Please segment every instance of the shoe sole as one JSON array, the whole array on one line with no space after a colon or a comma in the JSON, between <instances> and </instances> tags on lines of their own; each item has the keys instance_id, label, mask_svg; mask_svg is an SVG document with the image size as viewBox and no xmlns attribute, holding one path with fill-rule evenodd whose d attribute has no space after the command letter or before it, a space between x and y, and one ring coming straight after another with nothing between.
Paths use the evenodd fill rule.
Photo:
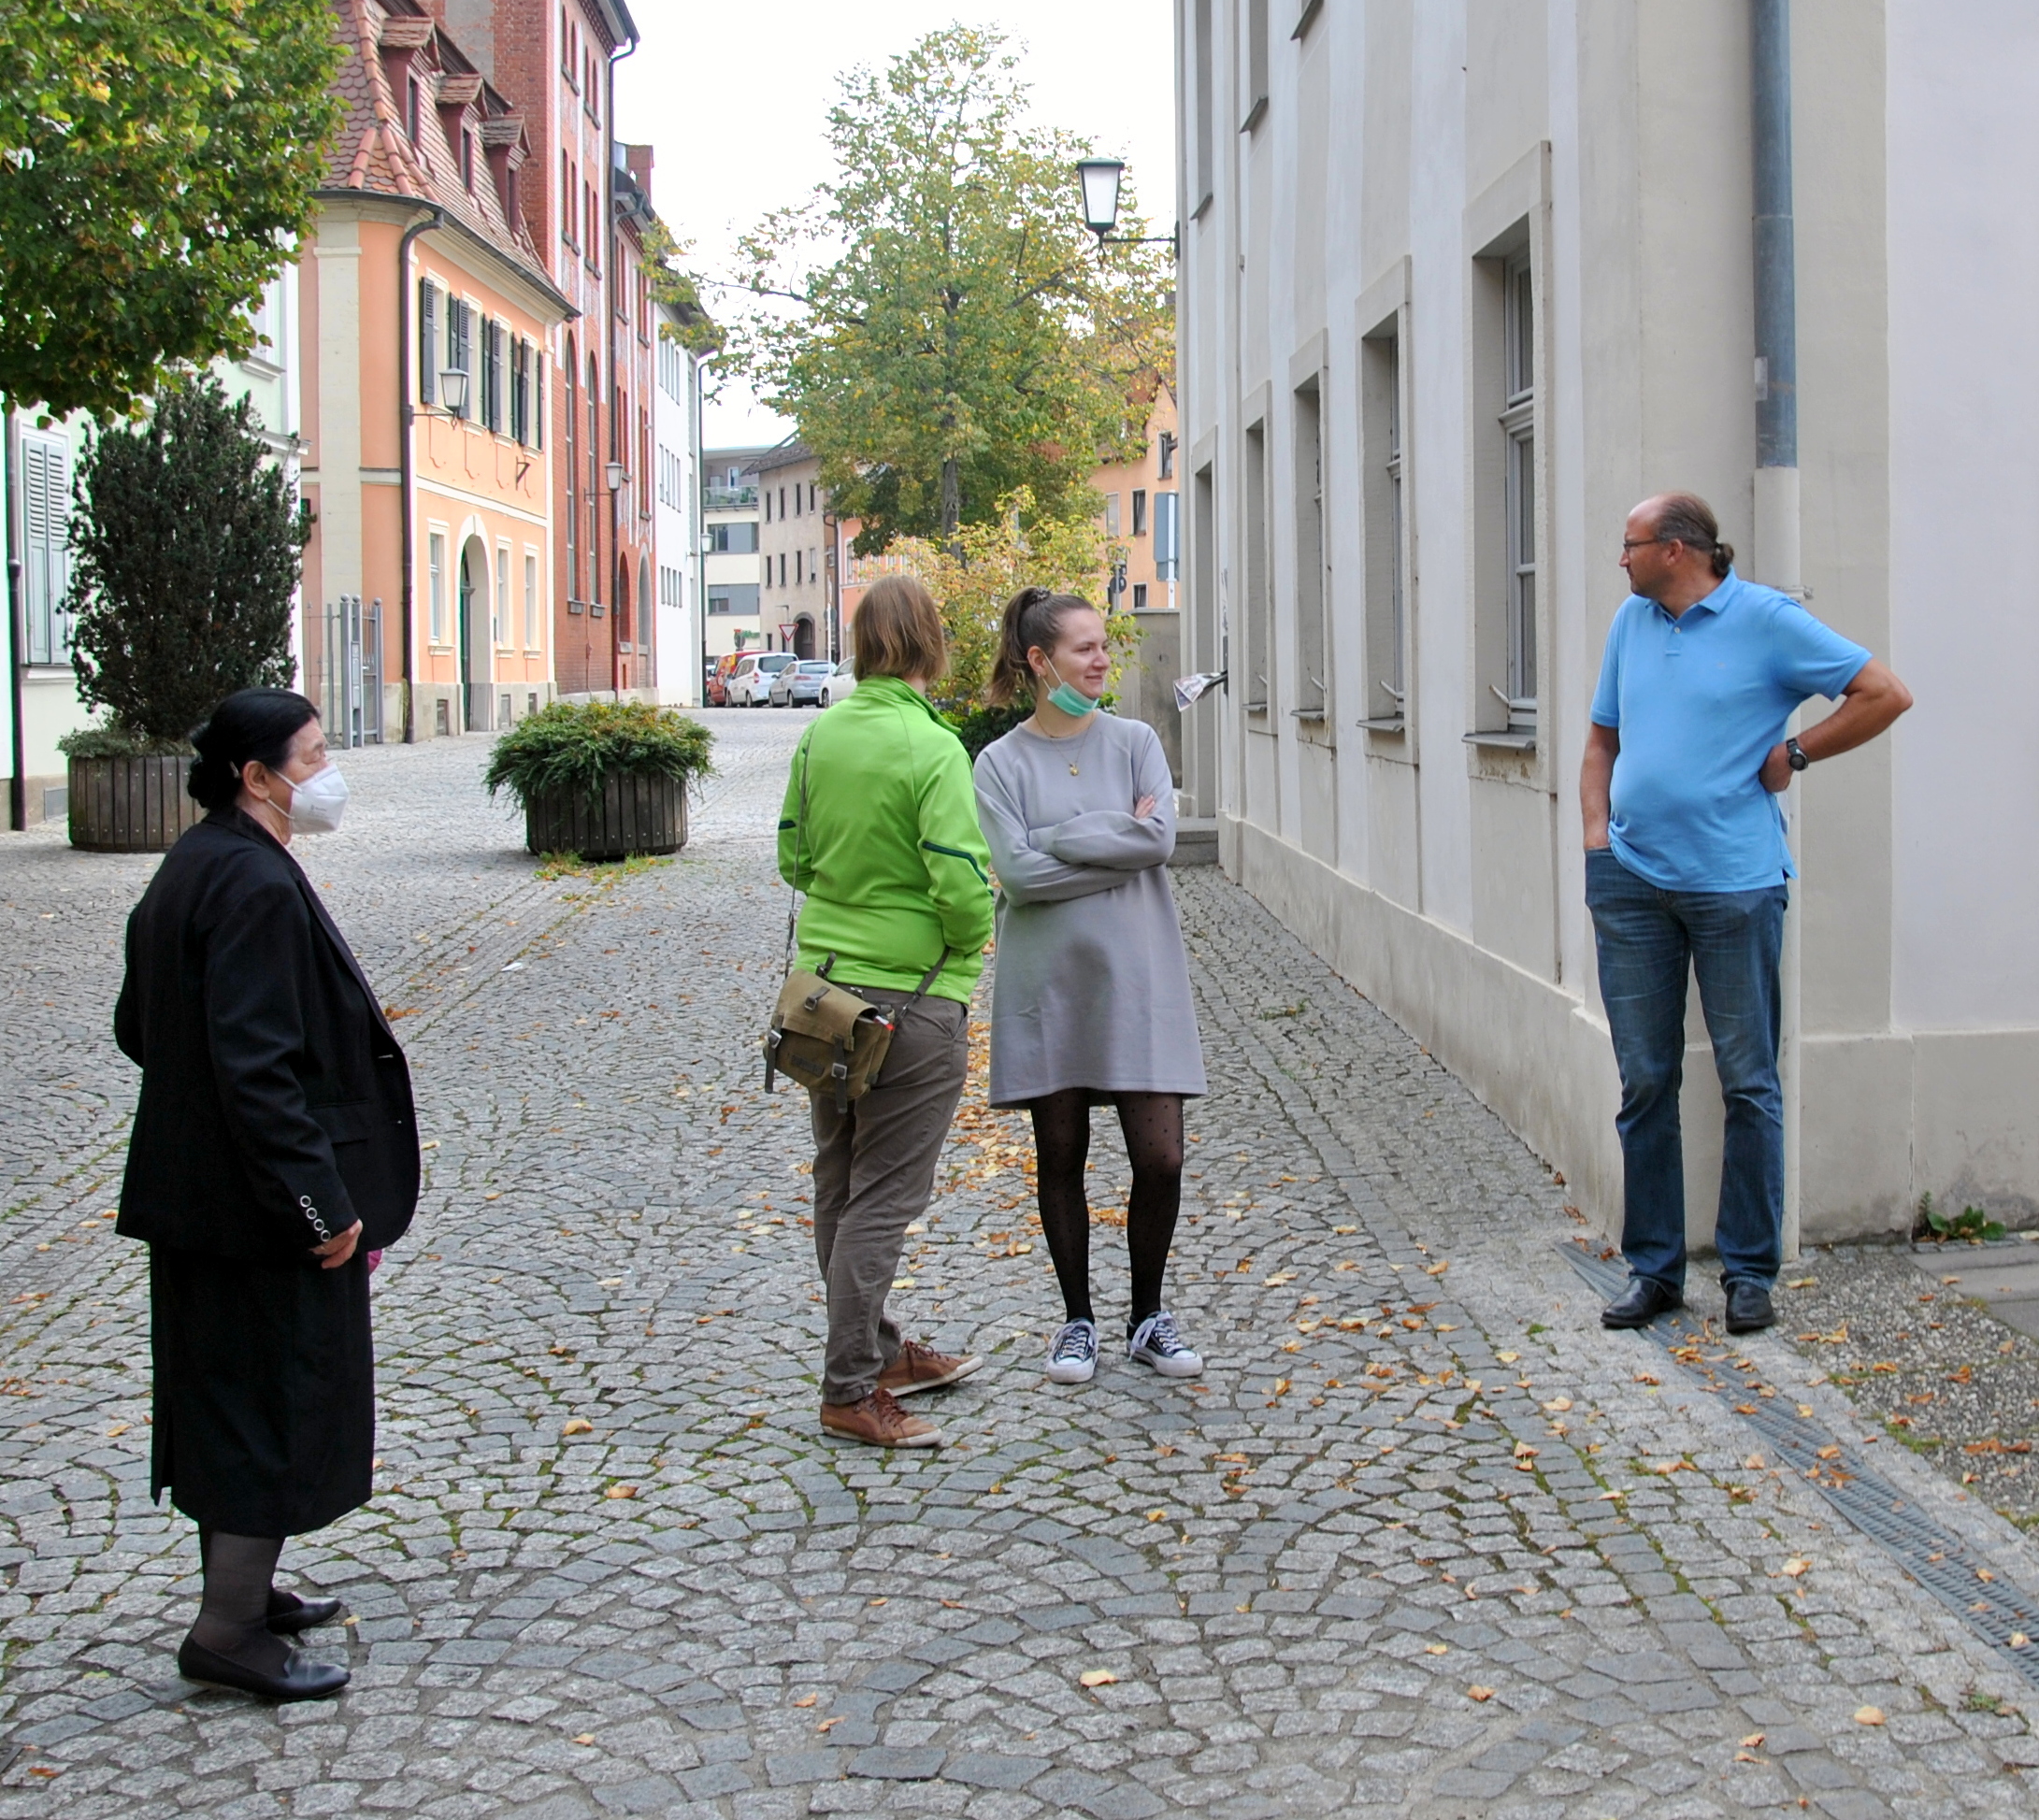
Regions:
<instances>
[{"instance_id":1,"label":"shoe sole","mask_svg":"<svg viewBox=\"0 0 2039 1820\"><path fill-rule=\"evenodd\" d=\"M1765 1331L1775 1325L1775 1317L1773 1312L1769 1318L1756 1322L1739 1323L1730 1321L1724 1323L1727 1333L1738 1335Z\"/></svg>"},{"instance_id":2,"label":"shoe sole","mask_svg":"<svg viewBox=\"0 0 2039 1820\"><path fill-rule=\"evenodd\" d=\"M1096 1359L1079 1365L1052 1363L1046 1368L1045 1376L1049 1382L1059 1384L1077 1384L1092 1382L1096 1371Z\"/></svg>"},{"instance_id":3,"label":"shoe sole","mask_svg":"<svg viewBox=\"0 0 2039 1820\"><path fill-rule=\"evenodd\" d=\"M886 1449L915 1449L940 1447L944 1440L938 1428L922 1435L889 1439L869 1436L841 1429L824 1423L822 1428L824 1433L837 1439L858 1444Z\"/></svg>"},{"instance_id":4,"label":"shoe sole","mask_svg":"<svg viewBox=\"0 0 2039 1820\"><path fill-rule=\"evenodd\" d=\"M1603 1311L1601 1321L1602 1326L1610 1330L1638 1330L1648 1326L1664 1314L1675 1312L1684 1307L1682 1303L1658 1311L1644 1317L1609 1319Z\"/></svg>"},{"instance_id":5,"label":"shoe sole","mask_svg":"<svg viewBox=\"0 0 2039 1820\"><path fill-rule=\"evenodd\" d=\"M1200 1357L1191 1364L1142 1351L1128 1353L1130 1361L1147 1364L1160 1375L1170 1378L1183 1379L1199 1377L1205 1369Z\"/></svg>"},{"instance_id":6,"label":"shoe sole","mask_svg":"<svg viewBox=\"0 0 2039 1820\"><path fill-rule=\"evenodd\" d=\"M947 1386L962 1380L978 1370L983 1363L982 1355L972 1355L959 1361L954 1369L943 1375L907 1383L886 1383L882 1377L879 1386L897 1398Z\"/></svg>"}]
</instances>

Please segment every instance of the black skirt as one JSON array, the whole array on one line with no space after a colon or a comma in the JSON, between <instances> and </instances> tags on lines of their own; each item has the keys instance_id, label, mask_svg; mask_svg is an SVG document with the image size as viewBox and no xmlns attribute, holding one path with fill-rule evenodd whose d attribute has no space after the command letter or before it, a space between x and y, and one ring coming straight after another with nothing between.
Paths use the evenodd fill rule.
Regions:
<instances>
[{"instance_id":1,"label":"black skirt","mask_svg":"<svg viewBox=\"0 0 2039 1820\"><path fill-rule=\"evenodd\" d=\"M154 1377L152 1498L168 1488L175 1507L203 1525L237 1536L285 1537L318 1529L367 1501L371 1492L374 1436L374 1369L366 1254L359 1249L344 1267L326 1271L312 1264L230 1259L151 1245L151 1274Z\"/></svg>"}]
</instances>

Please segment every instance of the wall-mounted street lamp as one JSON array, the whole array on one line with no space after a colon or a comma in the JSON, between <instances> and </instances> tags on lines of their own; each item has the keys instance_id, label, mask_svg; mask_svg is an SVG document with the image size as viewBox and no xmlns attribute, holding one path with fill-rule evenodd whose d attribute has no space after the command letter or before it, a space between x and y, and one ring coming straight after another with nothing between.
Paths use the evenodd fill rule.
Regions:
<instances>
[{"instance_id":1,"label":"wall-mounted street lamp","mask_svg":"<svg viewBox=\"0 0 2039 1820\"><path fill-rule=\"evenodd\" d=\"M1081 183L1084 223L1097 237L1100 252L1106 245L1169 244L1172 256L1177 255L1177 236L1172 232L1167 236L1116 236L1112 231L1116 224L1124 161L1089 157L1078 163L1076 169Z\"/></svg>"},{"instance_id":2,"label":"wall-mounted street lamp","mask_svg":"<svg viewBox=\"0 0 2039 1820\"><path fill-rule=\"evenodd\" d=\"M628 474L625 464L619 461L610 461L606 466L606 477L609 489L611 493L620 493L627 483Z\"/></svg>"},{"instance_id":3,"label":"wall-mounted street lamp","mask_svg":"<svg viewBox=\"0 0 2039 1820\"><path fill-rule=\"evenodd\" d=\"M439 400L449 415L464 420L468 416L470 375L465 369L442 369L438 375Z\"/></svg>"}]
</instances>

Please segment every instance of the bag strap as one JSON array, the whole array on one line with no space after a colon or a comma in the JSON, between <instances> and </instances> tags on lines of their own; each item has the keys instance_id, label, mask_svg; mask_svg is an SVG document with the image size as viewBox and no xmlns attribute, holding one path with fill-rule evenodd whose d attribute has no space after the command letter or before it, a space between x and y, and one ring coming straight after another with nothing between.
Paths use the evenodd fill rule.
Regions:
<instances>
[{"instance_id":1,"label":"bag strap","mask_svg":"<svg viewBox=\"0 0 2039 1820\"><path fill-rule=\"evenodd\" d=\"M783 979L790 976L796 951L798 896L797 881L808 810L807 777L811 734L811 727L800 747L799 813L796 827L796 844L792 879L789 882L789 904Z\"/></svg>"}]
</instances>

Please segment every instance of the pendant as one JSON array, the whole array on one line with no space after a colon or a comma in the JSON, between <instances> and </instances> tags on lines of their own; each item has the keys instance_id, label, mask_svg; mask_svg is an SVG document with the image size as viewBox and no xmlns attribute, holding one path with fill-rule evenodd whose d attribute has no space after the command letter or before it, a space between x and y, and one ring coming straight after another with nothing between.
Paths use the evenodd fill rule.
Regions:
<instances>
[{"instance_id":1,"label":"pendant","mask_svg":"<svg viewBox=\"0 0 2039 1820\"><path fill-rule=\"evenodd\" d=\"M1080 775L1079 766L1072 762L1069 767L1070 774L1073 777Z\"/></svg>"}]
</instances>

